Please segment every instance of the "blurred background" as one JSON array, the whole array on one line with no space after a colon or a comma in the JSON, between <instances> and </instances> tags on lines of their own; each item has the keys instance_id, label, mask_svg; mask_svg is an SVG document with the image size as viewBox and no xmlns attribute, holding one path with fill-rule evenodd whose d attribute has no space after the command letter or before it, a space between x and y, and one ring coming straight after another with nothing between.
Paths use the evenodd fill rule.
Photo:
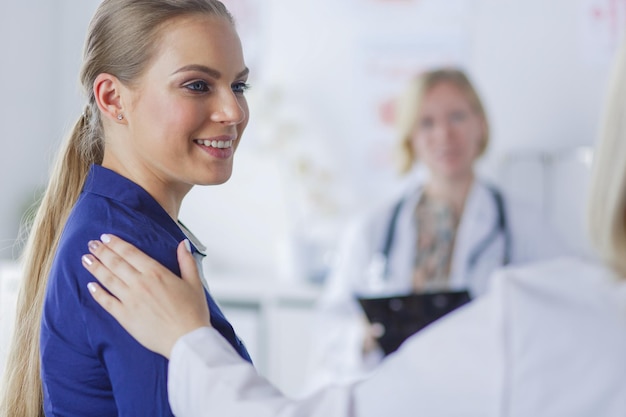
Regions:
<instances>
[{"instance_id":1,"label":"blurred background","mask_svg":"<svg viewBox=\"0 0 626 417\"><path fill-rule=\"evenodd\" d=\"M248 346L259 369L287 392L297 393L306 368L307 329L313 307L333 255L335 243L347 220L362 207L387 196L401 184L393 169L393 102L411 75L434 66L453 65L466 69L485 102L492 129L492 143L480 166L483 175L504 187L513 197L538 206L574 252L587 253L582 217L587 177L612 57L626 24L626 0L224 0L236 18L251 76L248 97L252 118L237 155L232 180L218 187L195 187L184 202L180 219L209 247L205 268L211 287ZM82 45L88 23L99 0L1 0L0 9L0 137L4 148L0 155L0 306L4 349L17 283L20 221L45 185L51 162L60 141L79 116L85 104L77 83Z\"/></svg>"}]
</instances>

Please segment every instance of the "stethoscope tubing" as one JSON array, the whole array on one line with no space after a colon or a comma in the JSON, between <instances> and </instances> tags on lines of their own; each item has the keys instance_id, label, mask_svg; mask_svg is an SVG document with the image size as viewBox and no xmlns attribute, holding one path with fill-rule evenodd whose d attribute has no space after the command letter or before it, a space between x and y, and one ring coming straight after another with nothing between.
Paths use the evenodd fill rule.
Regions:
<instances>
[{"instance_id":1,"label":"stethoscope tubing","mask_svg":"<svg viewBox=\"0 0 626 417\"><path fill-rule=\"evenodd\" d=\"M504 241L504 250L501 265L504 266L510 263L511 257L511 236L508 224L507 214L504 205L504 200L502 194L495 187L487 185L487 188L492 196L496 206L497 218L493 228L486 238L481 241L472 252L469 258L468 263L469 270L473 269L482 255L493 242L495 241L499 234L502 234ZM406 197L397 202L393 208L392 213L382 249L380 253L385 261L385 266L383 274L383 278L387 281L389 273L389 259L393 246L399 214L406 201ZM421 192L421 187L416 190L417 193Z\"/></svg>"}]
</instances>

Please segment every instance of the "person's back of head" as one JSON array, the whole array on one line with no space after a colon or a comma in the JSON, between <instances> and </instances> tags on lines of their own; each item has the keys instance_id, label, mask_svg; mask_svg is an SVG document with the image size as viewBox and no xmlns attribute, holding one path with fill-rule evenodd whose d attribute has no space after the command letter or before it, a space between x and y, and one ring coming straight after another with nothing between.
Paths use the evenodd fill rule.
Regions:
<instances>
[{"instance_id":1,"label":"person's back of head","mask_svg":"<svg viewBox=\"0 0 626 417\"><path fill-rule=\"evenodd\" d=\"M595 149L588 205L588 226L591 242L602 260L617 272L620 277L626 277L626 41L616 56L604 110L601 128Z\"/></svg>"}]
</instances>

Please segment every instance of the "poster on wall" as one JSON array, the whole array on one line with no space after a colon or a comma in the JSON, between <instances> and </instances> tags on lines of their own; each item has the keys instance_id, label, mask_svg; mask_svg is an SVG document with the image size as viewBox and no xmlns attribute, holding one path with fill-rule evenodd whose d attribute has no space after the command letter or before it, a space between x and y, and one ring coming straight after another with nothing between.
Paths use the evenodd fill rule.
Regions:
<instances>
[{"instance_id":1,"label":"poster on wall","mask_svg":"<svg viewBox=\"0 0 626 417\"><path fill-rule=\"evenodd\" d=\"M591 66L605 67L609 65L617 48L621 43L623 39L626 26L626 0L580 0L579 14L580 26L580 35L581 55L584 62Z\"/></svg>"},{"instance_id":2,"label":"poster on wall","mask_svg":"<svg viewBox=\"0 0 626 417\"><path fill-rule=\"evenodd\" d=\"M472 8L476 0L378 0L353 0L354 3L358 3L359 8L367 13L372 12L377 13L381 12L386 13L391 13L399 11L405 13L415 11L431 15L439 15L448 17L461 15L466 15Z\"/></svg>"}]
</instances>

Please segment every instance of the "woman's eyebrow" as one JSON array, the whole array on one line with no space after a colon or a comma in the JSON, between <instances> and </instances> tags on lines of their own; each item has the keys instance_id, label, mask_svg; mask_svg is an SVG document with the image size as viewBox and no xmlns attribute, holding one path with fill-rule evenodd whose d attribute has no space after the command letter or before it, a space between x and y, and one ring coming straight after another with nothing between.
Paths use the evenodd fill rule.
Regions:
<instances>
[{"instance_id":1,"label":"woman's eyebrow","mask_svg":"<svg viewBox=\"0 0 626 417\"><path fill-rule=\"evenodd\" d=\"M236 78L242 78L248 75L250 71L249 72L249 68L246 67L245 69L238 74L237 74Z\"/></svg>"},{"instance_id":2,"label":"woman's eyebrow","mask_svg":"<svg viewBox=\"0 0 626 417\"><path fill-rule=\"evenodd\" d=\"M205 73L213 78L219 79L221 76L220 72L212 68L203 65L195 64L191 64L182 67L173 72L172 75L183 72L192 71L196 71Z\"/></svg>"},{"instance_id":3,"label":"woman's eyebrow","mask_svg":"<svg viewBox=\"0 0 626 417\"><path fill-rule=\"evenodd\" d=\"M195 71L202 72L215 79L220 79L222 75L220 72L212 68L208 67L204 65L195 64L191 64L182 67L173 72L172 75L183 72L191 71ZM239 78L248 75L250 69L246 67L244 70L237 74L236 78Z\"/></svg>"}]
</instances>

